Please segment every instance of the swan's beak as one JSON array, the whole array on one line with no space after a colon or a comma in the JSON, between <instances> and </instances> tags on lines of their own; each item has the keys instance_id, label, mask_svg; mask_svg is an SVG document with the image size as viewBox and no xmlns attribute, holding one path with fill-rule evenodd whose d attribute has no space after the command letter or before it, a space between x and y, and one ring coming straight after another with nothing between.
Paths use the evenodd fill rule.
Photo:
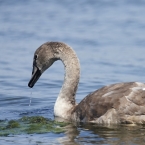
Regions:
<instances>
[{"instance_id":1,"label":"swan's beak","mask_svg":"<svg viewBox=\"0 0 145 145\"><path fill-rule=\"evenodd\" d=\"M28 85L31 89L35 84L41 75L42 74L38 67L34 66L33 67L32 76L28 84Z\"/></svg>"}]
</instances>

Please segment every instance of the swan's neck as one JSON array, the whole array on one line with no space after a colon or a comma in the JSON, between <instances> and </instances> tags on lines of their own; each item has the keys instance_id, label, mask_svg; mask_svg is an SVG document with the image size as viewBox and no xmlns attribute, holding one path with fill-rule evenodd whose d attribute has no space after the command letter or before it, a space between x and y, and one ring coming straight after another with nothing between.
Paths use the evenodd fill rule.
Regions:
<instances>
[{"instance_id":1,"label":"swan's neck","mask_svg":"<svg viewBox=\"0 0 145 145\"><path fill-rule=\"evenodd\" d=\"M75 53L71 48L68 52L62 54L64 55L60 56L60 60L63 62L65 69L65 75L64 82L57 99L55 104L54 107L54 115L60 117L67 119L70 119L71 112L72 110L76 105L75 97L79 81L80 73L80 66L79 61Z\"/></svg>"}]
</instances>

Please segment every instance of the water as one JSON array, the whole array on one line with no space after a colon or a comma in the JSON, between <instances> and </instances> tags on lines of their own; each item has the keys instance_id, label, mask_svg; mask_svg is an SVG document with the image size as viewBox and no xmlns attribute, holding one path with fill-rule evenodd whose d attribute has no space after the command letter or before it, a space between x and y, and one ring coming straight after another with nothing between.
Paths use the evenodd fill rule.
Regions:
<instances>
[{"instance_id":1,"label":"water","mask_svg":"<svg viewBox=\"0 0 145 145\"><path fill-rule=\"evenodd\" d=\"M33 89L29 89L27 85L31 75L33 52L43 43L49 41L61 41L66 43L73 47L79 57L81 66L81 77L76 99L78 103L89 93L105 85L121 82L138 81L145 82L144 74L145 72L145 36L144 38L145 30L145 0L124 0L120 1L110 0L89 0L91 1L82 0L75 2L71 0L52 1L48 0L31 0L19 1L15 0L11 1L5 0L0 0L0 79L0 119L17 119L23 116L28 116L39 115L53 119L53 106L62 84L64 71L61 62L57 62L48 70L43 74ZM82 125L72 126L64 133L58 134L49 133L45 134L20 135L5 137L0 137L1 144L11 145L22 144L26 145L63 144L103 144L107 145L112 144L139 144L141 145L145 143L145 131L144 126L140 126L136 127L132 126L107 127L103 126L89 125Z\"/></svg>"}]
</instances>

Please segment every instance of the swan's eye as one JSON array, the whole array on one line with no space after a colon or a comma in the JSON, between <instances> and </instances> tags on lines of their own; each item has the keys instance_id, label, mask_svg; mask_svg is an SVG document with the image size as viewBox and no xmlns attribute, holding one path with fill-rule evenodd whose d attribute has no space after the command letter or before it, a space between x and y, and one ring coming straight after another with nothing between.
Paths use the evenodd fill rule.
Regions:
<instances>
[{"instance_id":1,"label":"swan's eye","mask_svg":"<svg viewBox=\"0 0 145 145\"><path fill-rule=\"evenodd\" d=\"M37 53L34 57L34 59L35 61L38 57Z\"/></svg>"}]
</instances>

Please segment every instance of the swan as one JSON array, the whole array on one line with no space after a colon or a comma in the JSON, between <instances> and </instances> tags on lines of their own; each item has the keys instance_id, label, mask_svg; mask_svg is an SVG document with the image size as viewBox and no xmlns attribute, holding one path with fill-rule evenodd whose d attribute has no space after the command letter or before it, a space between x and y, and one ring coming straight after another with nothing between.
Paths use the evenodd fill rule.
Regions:
<instances>
[{"instance_id":1,"label":"swan","mask_svg":"<svg viewBox=\"0 0 145 145\"><path fill-rule=\"evenodd\" d=\"M79 60L75 52L71 47L66 44L62 42L46 42L39 47L34 53L33 64L32 76L28 84L31 89L35 84L43 72L51 66L55 61L60 60L63 62L65 70L64 82L55 103L54 108L54 116L69 120L76 122L91 122L99 124L145 124L145 84L138 82L132 82L112 84L101 88L89 94L78 104L76 103L75 98L80 76L80 65Z\"/></svg>"}]
</instances>

